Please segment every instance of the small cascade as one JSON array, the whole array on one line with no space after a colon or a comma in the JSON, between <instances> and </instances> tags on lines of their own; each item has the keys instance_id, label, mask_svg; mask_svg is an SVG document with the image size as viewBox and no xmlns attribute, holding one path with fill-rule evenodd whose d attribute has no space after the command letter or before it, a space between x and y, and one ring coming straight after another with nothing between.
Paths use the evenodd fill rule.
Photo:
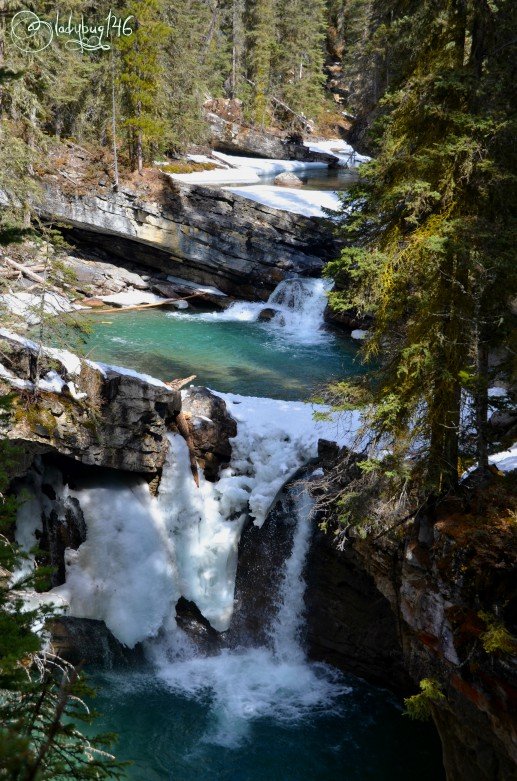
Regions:
<instances>
[{"instance_id":1,"label":"small cascade","mask_svg":"<svg viewBox=\"0 0 517 781\"><path fill-rule=\"evenodd\" d=\"M313 505L310 495L298 485L291 489L297 522L294 534L291 554L285 563L277 602L278 610L271 628L271 634L275 655L278 659L302 662L305 656L301 640L302 631L304 620L304 597L306 586L303 574L311 537L311 516Z\"/></svg>"},{"instance_id":2,"label":"small cascade","mask_svg":"<svg viewBox=\"0 0 517 781\"><path fill-rule=\"evenodd\" d=\"M269 315L268 322L264 322L264 327L272 331L281 339L300 344L317 344L329 337L322 332L324 324L324 312L327 302L327 294L332 287L332 281L315 278L294 278L281 281L270 296L267 302L235 302L223 312L215 312L192 314L173 312L169 316L178 319L185 318L204 321L253 322L262 321L264 314Z\"/></svg>"},{"instance_id":3,"label":"small cascade","mask_svg":"<svg viewBox=\"0 0 517 781\"><path fill-rule=\"evenodd\" d=\"M326 293L332 288L332 283L326 280L309 278L297 278L282 281L268 298L268 307L278 310L271 324L281 327L285 335L291 340L306 343L314 343L322 340L321 330L324 324L324 312L327 302Z\"/></svg>"}]
</instances>

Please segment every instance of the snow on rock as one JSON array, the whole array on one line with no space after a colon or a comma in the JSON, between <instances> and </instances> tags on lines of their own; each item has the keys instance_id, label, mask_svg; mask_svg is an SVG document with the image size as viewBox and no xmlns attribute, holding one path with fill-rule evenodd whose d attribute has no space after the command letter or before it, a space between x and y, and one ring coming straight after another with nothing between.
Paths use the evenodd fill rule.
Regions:
<instances>
[{"instance_id":1,"label":"snow on rock","mask_svg":"<svg viewBox=\"0 0 517 781\"><path fill-rule=\"evenodd\" d=\"M338 160L340 165L350 167L356 167L362 163L370 161L370 157L363 155L357 153L352 146L341 139L332 139L334 140L312 141L307 141L303 144L311 150L311 151L334 155Z\"/></svg>"},{"instance_id":2,"label":"snow on rock","mask_svg":"<svg viewBox=\"0 0 517 781\"><path fill-rule=\"evenodd\" d=\"M354 329L351 333L351 337L356 340L363 340L367 338L368 336L368 331L361 329Z\"/></svg>"},{"instance_id":3,"label":"snow on rock","mask_svg":"<svg viewBox=\"0 0 517 781\"><path fill-rule=\"evenodd\" d=\"M314 421L314 412L325 412L329 409L322 405L314 405L302 402L285 401L228 394L216 394L225 400L228 410L238 423L238 434L232 441L232 460L230 466L221 473L219 484L226 491L238 490L246 492L250 512L256 526L261 526L276 496L285 483L301 468L317 456L317 443L320 438L335 441L341 445L351 445L359 429L360 415L356 412L344 414L327 421Z\"/></svg>"},{"instance_id":4,"label":"snow on rock","mask_svg":"<svg viewBox=\"0 0 517 781\"><path fill-rule=\"evenodd\" d=\"M272 185L255 185L242 188L232 187L224 188L235 194L273 208L298 214L308 217L329 217L323 209L329 209L337 212L340 208L340 200L336 192L281 187Z\"/></svg>"},{"instance_id":5,"label":"snow on rock","mask_svg":"<svg viewBox=\"0 0 517 781\"><path fill-rule=\"evenodd\" d=\"M242 184L253 184L259 181L259 176L256 171L250 168L243 167L241 168L219 168L206 171L201 171L184 174L166 174L171 178L178 181L189 184L212 185L226 185L235 183Z\"/></svg>"},{"instance_id":6,"label":"snow on rock","mask_svg":"<svg viewBox=\"0 0 517 781\"><path fill-rule=\"evenodd\" d=\"M223 292L218 288L214 286L203 285L171 275L167 275L167 281L173 284L178 284L183 288L187 288L193 291L197 291L221 297L227 297L227 294Z\"/></svg>"},{"instance_id":7,"label":"snow on rock","mask_svg":"<svg viewBox=\"0 0 517 781\"><path fill-rule=\"evenodd\" d=\"M244 156L230 155L218 152L213 152L214 157L220 160L233 168L253 170L258 176L273 176L285 172L290 172L320 169L328 169L328 164L324 162L313 162L290 160L246 157Z\"/></svg>"},{"instance_id":8,"label":"snow on rock","mask_svg":"<svg viewBox=\"0 0 517 781\"><path fill-rule=\"evenodd\" d=\"M156 295L147 291L133 289L118 293L102 296L100 296L101 300L106 303L111 303L121 307L130 306L136 306L144 304L159 303L168 300L160 296Z\"/></svg>"},{"instance_id":9,"label":"snow on rock","mask_svg":"<svg viewBox=\"0 0 517 781\"><path fill-rule=\"evenodd\" d=\"M494 454L489 457L489 463L497 467L501 472L509 472L517 469L517 442L510 449Z\"/></svg>"},{"instance_id":10,"label":"snow on rock","mask_svg":"<svg viewBox=\"0 0 517 781\"><path fill-rule=\"evenodd\" d=\"M124 367L100 362L96 362L88 360L87 363L92 367L100 370L103 375L108 378L110 374L121 375L134 378L148 384L170 390L170 388L162 381L149 375Z\"/></svg>"},{"instance_id":11,"label":"snow on rock","mask_svg":"<svg viewBox=\"0 0 517 781\"><path fill-rule=\"evenodd\" d=\"M41 296L22 291L13 293L6 293L0 296L0 304L2 304L13 314L23 318L30 325L35 325L39 323L41 319L41 311L42 305ZM45 293L43 305L43 313L46 315L56 315L84 308L72 303L65 297L51 291Z\"/></svg>"},{"instance_id":12,"label":"snow on rock","mask_svg":"<svg viewBox=\"0 0 517 781\"><path fill-rule=\"evenodd\" d=\"M329 166L323 162L310 162L249 157L225 154L218 152L212 152L214 161L223 164L227 167L205 171L195 172L187 174L167 174L172 178L178 181L194 184L222 185L235 184L254 184L259 182L261 176L272 176L285 172L290 172L314 169L324 169Z\"/></svg>"},{"instance_id":13,"label":"snow on rock","mask_svg":"<svg viewBox=\"0 0 517 781\"><path fill-rule=\"evenodd\" d=\"M508 396L508 389L504 387L499 386L495 386L488 389L487 393L490 398L502 398Z\"/></svg>"}]
</instances>

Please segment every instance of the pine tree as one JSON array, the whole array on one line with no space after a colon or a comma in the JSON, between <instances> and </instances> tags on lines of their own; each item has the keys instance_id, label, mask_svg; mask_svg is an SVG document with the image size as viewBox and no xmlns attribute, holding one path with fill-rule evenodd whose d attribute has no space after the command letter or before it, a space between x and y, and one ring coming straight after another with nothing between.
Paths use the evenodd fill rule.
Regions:
<instances>
[{"instance_id":1,"label":"pine tree","mask_svg":"<svg viewBox=\"0 0 517 781\"><path fill-rule=\"evenodd\" d=\"M144 157L149 158L151 151L157 147L164 136L165 124L161 110L165 73L163 51L170 34L168 26L163 22L164 12L164 0L132 0L127 7L127 14L135 17L134 31L131 36L118 38L116 44L120 51L121 66L119 76L123 91L123 125L127 132L130 158L133 169L143 174Z\"/></svg>"},{"instance_id":2,"label":"pine tree","mask_svg":"<svg viewBox=\"0 0 517 781\"><path fill-rule=\"evenodd\" d=\"M267 123L271 85L271 74L276 32L276 0L256 0L251 13L250 22L251 29L249 34L250 48L249 59L251 75L251 79L253 86L253 108L252 113L254 121L263 126Z\"/></svg>"},{"instance_id":3,"label":"pine tree","mask_svg":"<svg viewBox=\"0 0 517 781\"><path fill-rule=\"evenodd\" d=\"M323 86L325 80L324 67L324 50L326 9L324 0L315 0L309 4L301 0L278 0L278 42L275 53L273 90L276 97L281 98L294 112L315 117L321 109L324 102Z\"/></svg>"},{"instance_id":4,"label":"pine tree","mask_svg":"<svg viewBox=\"0 0 517 781\"><path fill-rule=\"evenodd\" d=\"M508 101L515 77L511 56L515 51L516 9L510 2L487 5L461 0L442 0L438 3L424 2L410 15L397 19L402 48L397 62L401 75L397 89L386 97L387 114L382 118L379 155L364 171L364 179L344 201L356 210L344 229L349 245L339 260L329 265L328 274L337 277L342 287L330 297L337 309L353 308L374 317L374 326L364 350L365 357L378 365L369 398L368 421L375 440L400 458L399 462L422 496L439 496L457 487L460 446L468 456L469 435L462 425L473 397L479 415L473 423L480 463L487 465L486 421L489 350L509 345L512 317L509 302L517 287L514 254L517 167L512 138L517 126Z\"/></svg>"}]
</instances>

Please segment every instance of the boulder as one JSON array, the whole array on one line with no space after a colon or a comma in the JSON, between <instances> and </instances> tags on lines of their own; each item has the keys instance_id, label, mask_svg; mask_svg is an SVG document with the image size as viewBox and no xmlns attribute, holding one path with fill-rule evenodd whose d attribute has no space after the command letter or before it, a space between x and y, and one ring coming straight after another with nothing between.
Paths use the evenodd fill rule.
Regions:
<instances>
[{"instance_id":1,"label":"boulder","mask_svg":"<svg viewBox=\"0 0 517 781\"><path fill-rule=\"evenodd\" d=\"M182 408L188 421L197 461L203 469L206 479L216 481L219 474L220 468L228 464L231 458L232 449L230 440L237 435L237 423L228 412L225 402L205 387L191 387L183 395Z\"/></svg>"},{"instance_id":2,"label":"boulder","mask_svg":"<svg viewBox=\"0 0 517 781\"><path fill-rule=\"evenodd\" d=\"M277 175L274 180L274 184L278 186L293 188L298 188L303 186L303 181L297 176L291 172L284 172Z\"/></svg>"},{"instance_id":3,"label":"boulder","mask_svg":"<svg viewBox=\"0 0 517 781\"><path fill-rule=\"evenodd\" d=\"M268 307L261 310L258 316L258 321L263 322L268 322L272 320L275 316L277 314L277 310Z\"/></svg>"}]
</instances>

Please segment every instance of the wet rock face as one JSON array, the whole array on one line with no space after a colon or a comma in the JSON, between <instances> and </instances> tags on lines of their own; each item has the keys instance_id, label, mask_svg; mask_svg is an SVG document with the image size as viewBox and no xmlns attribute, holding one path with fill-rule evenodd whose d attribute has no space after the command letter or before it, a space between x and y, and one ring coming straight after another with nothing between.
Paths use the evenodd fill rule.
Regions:
<instances>
[{"instance_id":1,"label":"wet rock face","mask_svg":"<svg viewBox=\"0 0 517 781\"><path fill-rule=\"evenodd\" d=\"M76 195L64 193L52 184L46 183L41 213L56 218L68 225L72 238L80 243L91 244L125 260L200 284L214 286L229 295L248 300L266 299L277 284L290 275L318 276L325 262L336 256L338 249L330 221L279 211L219 188L173 182L164 176L159 197L141 199L136 191L124 189L117 193L100 192Z\"/></svg>"},{"instance_id":2,"label":"wet rock face","mask_svg":"<svg viewBox=\"0 0 517 781\"><path fill-rule=\"evenodd\" d=\"M204 472L206 478L211 481L217 481L220 469L230 462L232 449L230 439L237 435L237 424L228 412L224 401L204 387L194 387L189 389L183 394L182 409L188 422L197 460Z\"/></svg>"},{"instance_id":3,"label":"wet rock face","mask_svg":"<svg viewBox=\"0 0 517 781\"><path fill-rule=\"evenodd\" d=\"M74 665L84 663L108 669L140 666L144 663L145 659L142 647L138 645L133 649L129 649L119 642L106 627L103 621L62 616L48 622L47 627L51 633L53 651L62 658Z\"/></svg>"},{"instance_id":4,"label":"wet rock face","mask_svg":"<svg viewBox=\"0 0 517 781\"><path fill-rule=\"evenodd\" d=\"M15 402L13 417L10 423L5 422L9 438L16 441L27 452L26 463L35 453L58 452L84 463L135 472L154 473L162 467L167 453L167 431L174 426L174 420L181 407L181 398L178 392L139 376L132 376L110 368L100 369L76 358L72 371L69 362L43 350L37 359L37 348L1 336L3 366L12 376L11 383L28 383L28 388L21 391ZM37 365L42 379L53 373L71 386L63 385L61 392L35 391L33 384L36 379Z\"/></svg>"},{"instance_id":5,"label":"wet rock face","mask_svg":"<svg viewBox=\"0 0 517 781\"><path fill-rule=\"evenodd\" d=\"M379 684L384 685L403 693L411 692L411 680L405 668L404 660L397 629L397 618L388 600L378 589L374 579L365 569L361 557L351 548L341 551L336 549L332 535L316 530L310 552L307 568L307 616L309 649L312 657L329 663Z\"/></svg>"},{"instance_id":6,"label":"wet rock face","mask_svg":"<svg viewBox=\"0 0 517 781\"><path fill-rule=\"evenodd\" d=\"M487 613L503 623L514 636L517 630L514 575L516 566L515 524L507 518L512 485L504 489L503 478L495 476L465 501L457 499L441 503L436 517L420 520L420 527L428 529L426 535L420 534L418 525L404 533L350 540L343 551L337 550L330 535L317 534L310 554L307 598L310 648L312 655L390 687L416 693L421 679L434 679L446 699L431 706L432 714L442 741L445 768L448 781L501 781L516 777L517 739L514 716L517 699L517 659L510 648L487 650L483 640ZM327 446L329 466L335 461Z\"/></svg>"}]
</instances>

